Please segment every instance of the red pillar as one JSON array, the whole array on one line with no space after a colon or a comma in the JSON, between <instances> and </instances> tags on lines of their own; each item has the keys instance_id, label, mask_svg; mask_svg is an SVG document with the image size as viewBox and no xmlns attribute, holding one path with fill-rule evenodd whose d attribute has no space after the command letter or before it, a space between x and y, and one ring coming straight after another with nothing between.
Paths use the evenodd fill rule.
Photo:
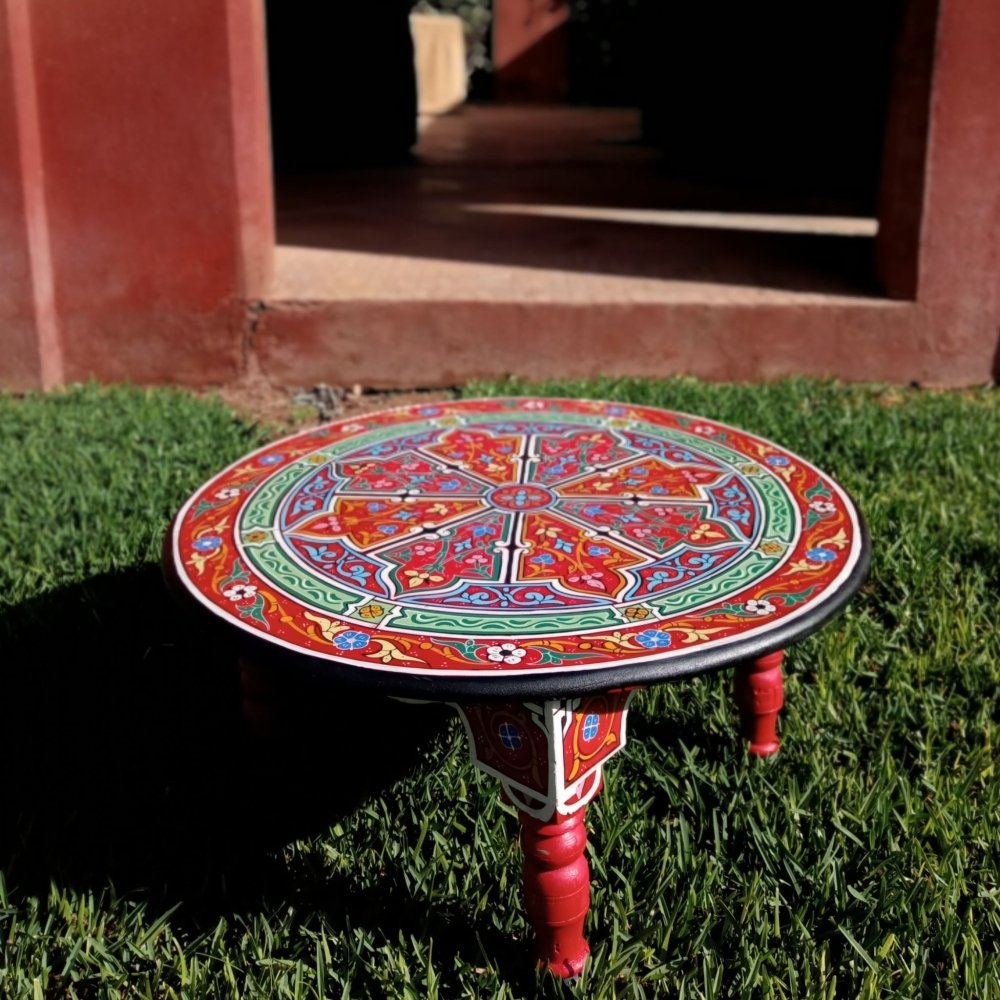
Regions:
<instances>
[{"instance_id":1,"label":"red pillar","mask_svg":"<svg viewBox=\"0 0 1000 1000\"><path fill-rule=\"evenodd\" d=\"M30 44L30 0L8 0L0 5L0 348L0 386L17 390L62 382L61 358L56 332L43 179L42 156L37 113L34 53Z\"/></svg>"},{"instance_id":2,"label":"red pillar","mask_svg":"<svg viewBox=\"0 0 1000 1000\"><path fill-rule=\"evenodd\" d=\"M1000 92L1000 6L992 0L940 0L938 18L918 278L918 302L947 318L942 346L947 353L981 350L993 353L1000 330L1000 117L997 113L997 97Z\"/></svg>"},{"instance_id":3,"label":"red pillar","mask_svg":"<svg viewBox=\"0 0 1000 1000\"><path fill-rule=\"evenodd\" d=\"M991 0L910 0L897 54L884 163L878 246L880 274L889 295L917 301L912 350L921 357L931 383L954 384L981 382L998 373L996 363L1000 325L1000 119L995 110L1000 87L1000 6Z\"/></svg>"},{"instance_id":4,"label":"red pillar","mask_svg":"<svg viewBox=\"0 0 1000 1000\"><path fill-rule=\"evenodd\" d=\"M17 369L0 371L0 382L36 383L88 378L207 383L234 378L243 366L246 300L263 296L269 279L273 234L261 0L91 0L81 5L49 0L0 0L4 47L15 56L0 63L0 237L15 266L0 271L0 320L14 347Z\"/></svg>"},{"instance_id":5,"label":"red pillar","mask_svg":"<svg viewBox=\"0 0 1000 1000\"><path fill-rule=\"evenodd\" d=\"M494 96L500 101L525 101L556 103L566 100L567 91L567 60L569 5L567 0L495 0L493 15L492 56L494 67Z\"/></svg>"}]
</instances>

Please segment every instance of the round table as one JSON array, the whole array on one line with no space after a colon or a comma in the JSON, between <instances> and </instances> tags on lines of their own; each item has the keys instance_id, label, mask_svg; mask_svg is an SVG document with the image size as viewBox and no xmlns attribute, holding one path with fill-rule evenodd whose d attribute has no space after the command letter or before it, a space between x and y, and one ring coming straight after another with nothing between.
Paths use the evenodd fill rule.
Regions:
<instances>
[{"instance_id":1,"label":"round table","mask_svg":"<svg viewBox=\"0 0 1000 1000\"><path fill-rule=\"evenodd\" d=\"M293 667L404 698L453 702L462 716L474 764L497 778L521 818L526 907L535 930L538 960L563 977L580 974L589 949L581 931L590 901L583 808L600 790L603 764L625 745L628 700L639 686L735 666L735 696L751 753L764 756L777 752L776 719L782 704L782 648L817 629L843 606L866 576L870 547L861 519L845 491L816 467L774 443L706 418L624 403L542 398L491 398L405 407L338 421L267 445L228 467L197 490L175 517L165 548L164 569L175 590L227 626L248 661Z\"/></svg>"}]
</instances>

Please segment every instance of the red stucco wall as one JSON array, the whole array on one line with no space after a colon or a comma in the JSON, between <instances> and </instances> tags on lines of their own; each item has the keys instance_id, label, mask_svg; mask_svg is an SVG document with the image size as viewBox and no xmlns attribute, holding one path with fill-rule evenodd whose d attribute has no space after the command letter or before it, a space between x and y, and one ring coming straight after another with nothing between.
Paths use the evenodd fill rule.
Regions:
<instances>
[{"instance_id":1,"label":"red stucco wall","mask_svg":"<svg viewBox=\"0 0 1000 1000\"><path fill-rule=\"evenodd\" d=\"M47 230L36 110L32 48L18 43L24 37L28 0L14 0L0 7L0 322L3 350L0 354L0 370L4 387L19 389L39 385L57 384L62 378L61 358L54 336L53 300L47 250Z\"/></svg>"},{"instance_id":2,"label":"red stucco wall","mask_svg":"<svg viewBox=\"0 0 1000 1000\"><path fill-rule=\"evenodd\" d=\"M243 362L245 298L260 296L266 284L273 245L260 4L241 0L90 0L84 5L47 0L6 0L6 12L20 15L7 43L32 57L34 94L20 102L21 119L11 131L17 133L13 149L37 133L43 169L14 155L4 142L5 199L0 226L17 266L0 276L4 321L21 341L26 240L17 236L25 227L25 191L43 200L47 245L33 245L32 269L51 274L58 345L64 377L205 383L236 377ZM0 78L0 103L9 101L10 87Z\"/></svg>"},{"instance_id":3,"label":"red stucco wall","mask_svg":"<svg viewBox=\"0 0 1000 1000\"><path fill-rule=\"evenodd\" d=\"M715 303L588 307L585 313L559 302L498 307L487 302L271 303L261 314L254 303L267 297L273 242L262 0L0 0L0 385L15 388L86 378L218 385L258 364L275 383L360 382L371 385L440 384L508 370L536 376L620 372L663 374L680 370L709 377L752 378L795 372L955 384L981 383L995 375L1000 309L1000 84L1000 5L993 0L910 0L900 56L913 74L895 91L884 170L885 199L878 248L887 289L897 300L853 307L776 305L745 310Z\"/></svg>"}]
</instances>

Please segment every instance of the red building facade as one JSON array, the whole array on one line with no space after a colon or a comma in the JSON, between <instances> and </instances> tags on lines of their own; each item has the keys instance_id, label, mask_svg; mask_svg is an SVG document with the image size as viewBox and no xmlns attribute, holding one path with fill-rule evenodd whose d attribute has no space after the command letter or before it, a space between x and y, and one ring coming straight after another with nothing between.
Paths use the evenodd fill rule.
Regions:
<instances>
[{"instance_id":1,"label":"red building facade","mask_svg":"<svg viewBox=\"0 0 1000 1000\"><path fill-rule=\"evenodd\" d=\"M761 301L608 302L592 304L440 301L340 302L303 307L269 301L275 244L264 19L262 0L97 0L69 5L48 0L0 0L0 386L21 389L89 378L206 385L226 383L256 369L277 384L439 385L506 371L533 377L685 372L710 378L747 379L798 373L949 385L983 384L996 376L1000 312L1000 83L1000 6L990 0L911 0L897 47L883 160L877 253L883 296L841 302Z\"/></svg>"}]
</instances>

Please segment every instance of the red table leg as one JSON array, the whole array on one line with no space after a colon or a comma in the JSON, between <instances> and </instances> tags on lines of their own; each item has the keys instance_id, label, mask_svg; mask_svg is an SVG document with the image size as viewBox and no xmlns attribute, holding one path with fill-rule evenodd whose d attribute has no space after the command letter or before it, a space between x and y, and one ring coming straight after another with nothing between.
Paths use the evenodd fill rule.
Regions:
<instances>
[{"instance_id":1,"label":"red table leg","mask_svg":"<svg viewBox=\"0 0 1000 1000\"><path fill-rule=\"evenodd\" d=\"M526 911L535 930L537 961L561 977L576 977L582 972L589 949L583 934L583 924L590 904L589 869L585 856L586 832L583 807L601 790L603 763L625 745L627 707L632 691L620 690L597 695L536 703L506 702L456 706L466 727L473 764L499 779L505 794L520 812Z\"/></svg>"},{"instance_id":2,"label":"red table leg","mask_svg":"<svg viewBox=\"0 0 1000 1000\"><path fill-rule=\"evenodd\" d=\"M581 975L590 949L583 935L584 921L590 905L589 868L585 854L587 836L584 821L585 808L581 808L567 816L556 814L547 823L520 812L525 905L536 934L535 951L539 964L546 964L560 977L573 977Z\"/></svg>"},{"instance_id":3,"label":"red table leg","mask_svg":"<svg viewBox=\"0 0 1000 1000\"><path fill-rule=\"evenodd\" d=\"M749 752L756 756L764 757L777 753L780 745L777 736L777 716L784 703L782 670L781 665L784 653L779 651L736 666L734 680L734 694L740 712L742 734L749 742Z\"/></svg>"}]
</instances>

